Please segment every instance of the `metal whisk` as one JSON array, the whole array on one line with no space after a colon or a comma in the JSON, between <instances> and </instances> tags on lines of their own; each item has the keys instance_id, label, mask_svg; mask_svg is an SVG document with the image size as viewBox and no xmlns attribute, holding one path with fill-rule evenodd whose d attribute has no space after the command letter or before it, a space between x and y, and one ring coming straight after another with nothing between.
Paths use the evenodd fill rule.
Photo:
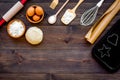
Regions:
<instances>
[{"instance_id":1,"label":"metal whisk","mask_svg":"<svg viewBox=\"0 0 120 80\"><path fill-rule=\"evenodd\" d=\"M100 0L97 4L97 5L86 11L85 11L81 17L80 22L81 25L86 26L91 25L94 21L98 12L98 10L101 6L104 1L105 0Z\"/></svg>"}]
</instances>

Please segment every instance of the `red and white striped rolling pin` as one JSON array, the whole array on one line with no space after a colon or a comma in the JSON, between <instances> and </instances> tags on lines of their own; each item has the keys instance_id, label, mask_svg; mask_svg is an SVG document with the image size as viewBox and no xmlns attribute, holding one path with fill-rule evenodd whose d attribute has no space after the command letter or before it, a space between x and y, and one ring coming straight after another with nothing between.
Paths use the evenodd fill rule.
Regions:
<instances>
[{"instance_id":1,"label":"red and white striped rolling pin","mask_svg":"<svg viewBox=\"0 0 120 80\"><path fill-rule=\"evenodd\" d=\"M2 20L0 20L0 26L1 26L6 22L7 22L15 15L24 7L24 4L28 1L26 0L22 0L20 1L19 1L6 13L2 16Z\"/></svg>"}]
</instances>

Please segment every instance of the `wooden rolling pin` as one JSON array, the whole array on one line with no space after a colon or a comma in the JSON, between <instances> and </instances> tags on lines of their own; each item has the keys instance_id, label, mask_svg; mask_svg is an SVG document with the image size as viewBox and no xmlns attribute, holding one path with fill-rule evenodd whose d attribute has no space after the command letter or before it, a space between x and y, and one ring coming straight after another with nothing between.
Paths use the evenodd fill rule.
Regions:
<instances>
[{"instance_id":1,"label":"wooden rolling pin","mask_svg":"<svg viewBox=\"0 0 120 80\"><path fill-rule=\"evenodd\" d=\"M85 37L88 42L92 44L93 44L104 30L112 20L119 11L120 9L120 0L115 0L114 2L110 7L102 16L93 26L88 32Z\"/></svg>"},{"instance_id":2,"label":"wooden rolling pin","mask_svg":"<svg viewBox=\"0 0 120 80\"><path fill-rule=\"evenodd\" d=\"M24 5L27 1L28 0L20 0L22 1L18 1L7 13L3 15L2 20L0 20L0 26L1 26L6 22L7 22L16 14L22 9Z\"/></svg>"}]
</instances>

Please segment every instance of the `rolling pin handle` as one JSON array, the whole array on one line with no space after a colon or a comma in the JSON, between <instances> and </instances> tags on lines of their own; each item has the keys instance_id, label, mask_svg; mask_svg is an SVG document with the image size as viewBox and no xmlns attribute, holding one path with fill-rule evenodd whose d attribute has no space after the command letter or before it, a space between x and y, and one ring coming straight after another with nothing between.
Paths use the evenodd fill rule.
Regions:
<instances>
[{"instance_id":1,"label":"rolling pin handle","mask_svg":"<svg viewBox=\"0 0 120 80\"><path fill-rule=\"evenodd\" d=\"M28 0L21 0L21 3L24 5L27 1Z\"/></svg>"},{"instance_id":2,"label":"rolling pin handle","mask_svg":"<svg viewBox=\"0 0 120 80\"><path fill-rule=\"evenodd\" d=\"M0 19L0 27L6 22L3 18L1 21Z\"/></svg>"}]
</instances>

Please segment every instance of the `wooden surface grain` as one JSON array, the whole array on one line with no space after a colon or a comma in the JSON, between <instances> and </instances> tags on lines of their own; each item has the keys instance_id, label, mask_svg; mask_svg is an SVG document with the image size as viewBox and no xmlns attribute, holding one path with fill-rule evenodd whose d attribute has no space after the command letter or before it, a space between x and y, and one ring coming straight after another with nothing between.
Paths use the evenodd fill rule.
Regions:
<instances>
[{"instance_id":1,"label":"wooden surface grain","mask_svg":"<svg viewBox=\"0 0 120 80\"><path fill-rule=\"evenodd\" d=\"M95 45L90 45L84 38L84 37L87 32L91 27L91 25L86 27L80 25L79 20L83 12L96 4L99 0L85 0L83 4L80 5L76 12L77 13L77 17L75 19L70 25L66 26L61 23L60 19L64 13L66 9L71 8L75 7L73 6L79 1L77 0L70 0L69 4L65 7L59 15L58 18L57 22L53 25L49 25L47 21L48 17L56 12L65 1L66 0L60 0L60 3L55 10L50 9L49 6L52 0L29 0L27 4L24 7L13 19L17 18L23 20L27 28L31 27L32 26L36 26L42 29L44 33L44 39L42 43L40 45L34 46L31 45L26 41L24 36L21 38L16 40L9 37L6 31L6 27L7 23L3 26L0 29L0 80L120 80L120 71L116 72L117 73L111 74L109 73L105 70L92 58L91 53L92 47ZM25 16L27 8L31 5L32 5L35 4L39 5L43 7L45 11L45 17L43 21L38 24L32 24L27 20ZM19 0L0 0L0 14L1 16L11 7ZM107 10L114 0L105 0L104 4L102 6L99 10L97 17L95 21ZM120 13L118 13L109 25L105 30L101 36L120 18Z\"/></svg>"}]
</instances>

